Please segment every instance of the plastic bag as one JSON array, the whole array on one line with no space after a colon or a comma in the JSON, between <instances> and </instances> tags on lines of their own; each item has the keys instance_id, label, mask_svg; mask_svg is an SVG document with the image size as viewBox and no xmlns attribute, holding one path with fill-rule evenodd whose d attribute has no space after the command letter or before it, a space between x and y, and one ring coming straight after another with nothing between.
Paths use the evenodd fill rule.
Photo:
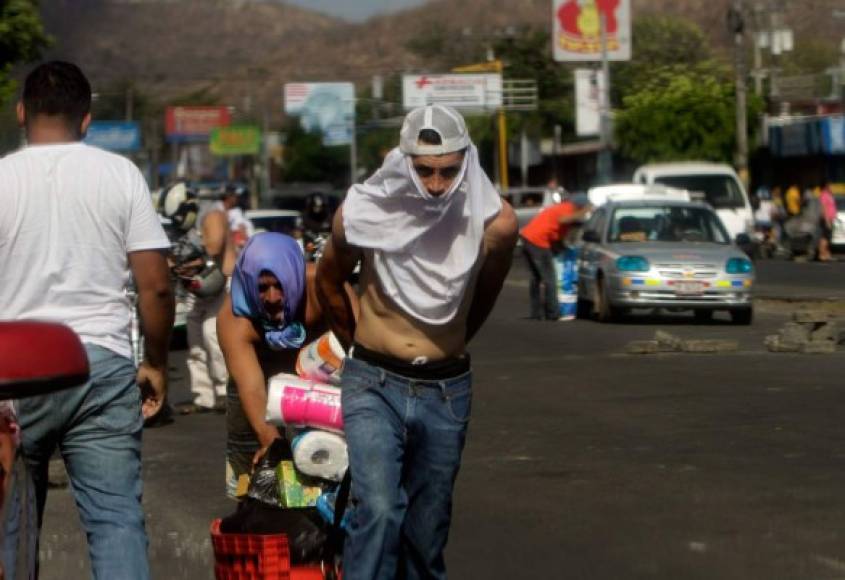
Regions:
<instances>
[{"instance_id":1,"label":"plastic bag","mask_svg":"<svg viewBox=\"0 0 845 580\"><path fill-rule=\"evenodd\" d=\"M280 462L286 460L293 461L293 455L289 441L278 437L269 447L256 466L249 485L247 493L248 497L273 506L280 506L281 500L277 471L277 467Z\"/></svg>"}]
</instances>

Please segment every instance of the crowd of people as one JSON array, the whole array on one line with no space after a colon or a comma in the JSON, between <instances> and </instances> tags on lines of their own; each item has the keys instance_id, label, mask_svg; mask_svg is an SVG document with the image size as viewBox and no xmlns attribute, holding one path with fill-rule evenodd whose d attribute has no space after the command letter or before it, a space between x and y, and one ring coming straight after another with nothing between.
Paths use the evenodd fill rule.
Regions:
<instances>
[{"instance_id":1,"label":"crowd of people","mask_svg":"<svg viewBox=\"0 0 845 580\"><path fill-rule=\"evenodd\" d=\"M774 252L782 250L791 255L803 254L820 261L833 261L831 249L834 228L837 217L837 206L830 182L826 182L812 188L806 188L802 191L797 184L792 184L784 190L779 186L758 188L756 195L759 205L755 213L756 226L764 233L763 245Z\"/></svg>"},{"instance_id":2,"label":"crowd of people","mask_svg":"<svg viewBox=\"0 0 845 580\"><path fill-rule=\"evenodd\" d=\"M444 552L450 524L453 488L467 432L472 398L472 370L467 346L490 314L509 270L517 237L517 218L484 173L462 115L449 107L430 105L407 114L396 146L369 180L351 187L342 206L325 223L331 230L318 264L308 263L295 238L271 232L253 234L236 208L239 191L230 191L220 200L201 208L186 186L170 188L161 203L180 235L171 247L141 173L129 160L82 143L90 117L91 87L82 71L71 63L55 61L37 66L27 77L17 114L28 144L0 163L0 234L0 311L5 319L43 318L65 323L78 333L88 352L92 378L85 384L51 396L20 400L21 452L34 475L39 530L47 494L47 462L56 448L62 454L87 538L94 578L149 579L141 477L142 424L166 406L168 347L174 312L173 274L190 293L188 369L193 400L180 408L183 413L223 410L227 413L226 481L228 494L269 445L287 434L265 420L267 377L291 368L305 342L330 329L346 353L341 373L343 419L352 485L352 516L346 529L343 575L347 579L446 578ZM134 279L144 336L144 360L133 361L129 341L130 304L125 291L130 276ZM2 557L6 578L12 578L15 564L7 550ZM360 262L360 278L355 289L348 282ZM20 531L7 520L6 539Z\"/></svg>"}]
</instances>

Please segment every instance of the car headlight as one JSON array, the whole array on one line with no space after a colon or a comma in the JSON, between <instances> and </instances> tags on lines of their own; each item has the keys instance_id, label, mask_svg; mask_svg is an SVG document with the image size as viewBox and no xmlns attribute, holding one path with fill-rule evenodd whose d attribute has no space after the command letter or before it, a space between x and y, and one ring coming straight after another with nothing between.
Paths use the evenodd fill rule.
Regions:
<instances>
[{"instance_id":1,"label":"car headlight","mask_svg":"<svg viewBox=\"0 0 845 580\"><path fill-rule=\"evenodd\" d=\"M616 260L616 266L619 271L632 272L647 272L650 268L648 260L640 256L622 256Z\"/></svg>"},{"instance_id":2,"label":"car headlight","mask_svg":"<svg viewBox=\"0 0 845 580\"><path fill-rule=\"evenodd\" d=\"M753 264L750 260L743 258L730 258L726 263L725 269L728 274L746 274L752 272L753 268Z\"/></svg>"}]
</instances>

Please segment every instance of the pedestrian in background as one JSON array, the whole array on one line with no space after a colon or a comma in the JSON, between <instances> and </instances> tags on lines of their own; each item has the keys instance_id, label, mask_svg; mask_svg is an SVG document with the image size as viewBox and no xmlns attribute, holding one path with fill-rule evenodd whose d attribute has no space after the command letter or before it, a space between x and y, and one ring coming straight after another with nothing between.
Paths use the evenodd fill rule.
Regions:
<instances>
[{"instance_id":1,"label":"pedestrian in background","mask_svg":"<svg viewBox=\"0 0 845 580\"><path fill-rule=\"evenodd\" d=\"M837 216L837 210L830 183L827 182L820 188L819 199L822 211L820 220L822 229L819 244L818 259L821 261L831 261L833 258L831 252L831 248L833 229Z\"/></svg>"},{"instance_id":2,"label":"pedestrian in background","mask_svg":"<svg viewBox=\"0 0 845 580\"><path fill-rule=\"evenodd\" d=\"M567 237L570 224L583 220L590 209L586 197L582 197L580 207L571 200L565 200L541 210L520 232L522 248L531 277L529 281L529 299L530 307L529 318L537 320L558 320L560 314L557 293L557 276L555 266L555 255L558 244Z\"/></svg>"},{"instance_id":3,"label":"pedestrian in background","mask_svg":"<svg viewBox=\"0 0 845 580\"><path fill-rule=\"evenodd\" d=\"M160 410L166 392L168 347L174 307L166 256L170 244L153 209L150 193L140 172L129 160L81 143L90 121L91 87L80 69L71 63L55 61L40 65L27 76L16 116L26 132L27 146L0 160L0 316L10 319L34 318L66 323L81 337L90 363L90 379L85 385L46 395L23 399L17 403L22 436L22 451L35 483L39 529L42 522L47 492L47 470L50 457L57 447L66 465L73 493L87 538L93 576L103 580L148 578L147 543L142 505L141 462L142 420ZM130 305L126 294L130 272L135 281L145 338L145 359L135 368L130 343ZM14 551L18 533L7 511L4 563L7 580L15 571ZM66 570L55 574L73 575Z\"/></svg>"},{"instance_id":4,"label":"pedestrian in background","mask_svg":"<svg viewBox=\"0 0 845 580\"><path fill-rule=\"evenodd\" d=\"M173 270L188 291L186 324L188 348L187 364L193 400L176 406L180 414L225 412L227 373L225 361L218 342L216 318L224 299L226 278L230 276L235 262L235 254L229 228L226 207L218 200L200 209L189 188L178 185L168 191L164 202L165 212L184 232L174 245L180 249L172 256Z\"/></svg>"},{"instance_id":5,"label":"pedestrian in background","mask_svg":"<svg viewBox=\"0 0 845 580\"><path fill-rule=\"evenodd\" d=\"M222 202L227 214L229 229L231 233L233 246L236 253L240 251L244 246L249 238L254 234L254 228L251 221L245 217L241 204L248 192L245 187L232 184L227 184L223 193Z\"/></svg>"},{"instance_id":6,"label":"pedestrian in background","mask_svg":"<svg viewBox=\"0 0 845 580\"><path fill-rule=\"evenodd\" d=\"M491 312L509 269L517 236L517 218L483 172L462 115L447 106L433 105L412 110L404 119L399 146L388 154L379 170L363 184L352 186L334 219L332 233L318 266L317 280L320 298L329 314L333 331L345 348L353 344L342 370L342 409L351 470L353 507L344 550L344 578L348 580L410 578L445 579L444 551L450 526L453 488L461 460L470 414L472 391L472 373L466 347ZM360 315L357 324L344 284L361 258Z\"/></svg>"},{"instance_id":7,"label":"pedestrian in background","mask_svg":"<svg viewBox=\"0 0 845 580\"><path fill-rule=\"evenodd\" d=\"M785 196L785 205L787 216L792 217L800 215L802 207L802 195L799 188L795 183L787 189Z\"/></svg>"}]
</instances>

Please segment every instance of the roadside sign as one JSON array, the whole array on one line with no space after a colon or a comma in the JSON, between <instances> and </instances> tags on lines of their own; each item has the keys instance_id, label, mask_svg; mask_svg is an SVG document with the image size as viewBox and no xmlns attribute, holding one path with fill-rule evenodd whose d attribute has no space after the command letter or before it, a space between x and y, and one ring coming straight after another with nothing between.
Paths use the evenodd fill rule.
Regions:
<instances>
[{"instance_id":1,"label":"roadside sign","mask_svg":"<svg viewBox=\"0 0 845 580\"><path fill-rule=\"evenodd\" d=\"M165 117L165 134L168 142L202 142L207 141L213 128L230 125L230 117L229 108L222 106L171 106L166 108Z\"/></svg>"},{"instance_id":2,"label":"roadside sign","mask_svg":"<svg viewBox=\"0 0 845 580\"><path fill-rule=\"evenodd\" d=\"M601 15L605 16L608 60L615 61L626 61L631 59L631 0L552 0L552 30L553 52L555 61L598 61L602 60L601 25Z\"/></svg>"},{"instance_id":3,"label":"roadside sign","mask_svg":"<svg viewBox=\"0 0 845 580\"><path fill-rule=\"evenodd\" d=\"M92 121L88 128L84 142L90 145L114 152L133 152L141 149L141 132L139 124L133 121Z\"/></svg>"},{"instance_id":4,"label":"roadside sign","mask_svg":"<svg viewBox=\"0 0 845 580\"><path fill-rule=\"evenodd\" d=\"M600 70L590 69L575 69L575 76L576 135L581 136L598 135L600 131L601 96L604 85L604 76Z\"/></svg>"},{"instance_id":5,"label":"roadside sign","mask_svg":"<svg viewBox=\"0 0 845 580\"><path fill-rule=\"evenodd\" d=\"M284 110L286 114L300 117L300 123L307 132L321 132L324 146L350 145L353 140L355 113L355 89L352 83L333 82L329 83L288 83L284 85Z\"/></svg>"},{"instance_id":6,"label":"roadside sign","mask_svg":"<svg viewBox=\"0 0 845 580\"><path fill-rule=\"evenodd\" d=\"M256 155L260 152L261 144L261 132L257 126L249 125L218 127L212 129L210 136L210 149L212 154L218 156Z\"/></svg>"},{"instance_id":7,"label":"roadside sign","mask_svg":"<svg viewBox=\"0 0 845 580\"><path fill-rule=\"evenodd\" d=\"M431 104L439 104L451 106L457 109L479 110L494 109L502 106L502 77L500 73L477 74L460 74L403 75L403 104L406 110Z\"/></svg>"}]
</instances>

